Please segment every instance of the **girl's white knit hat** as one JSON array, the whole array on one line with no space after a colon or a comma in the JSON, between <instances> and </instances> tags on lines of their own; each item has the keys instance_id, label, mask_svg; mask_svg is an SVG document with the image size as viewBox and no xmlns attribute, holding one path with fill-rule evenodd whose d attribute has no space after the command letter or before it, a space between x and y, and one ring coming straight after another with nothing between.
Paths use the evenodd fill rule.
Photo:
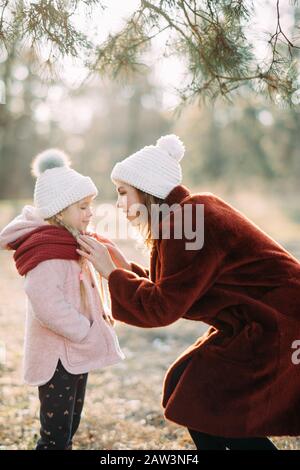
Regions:
<instances>
[{"instance_id":1,"label":"girl's white knit hat","mask_svg":"<svg viewBox=\"0 0 300 470\"><path fill-rule=\"evenodd\" d=\"M155 145L146 146L140 150L115 165L111 174L112 181L121 181L145 192L160 198L165 199L172 189L181 183L182 179L182 172L180 163L185 151L185 147L179 138L175 135L171 134L159 138Z\"/></svg>"},{"instance_id":2,"label":"girl's white knit hat","mask_svg":"<svg viewBox=\"0 0 300 470\"><path fill-rule=\"evenodd\" d=\"M49 149L42 152L35 157L32 163L32 174L37 177L34 192L34 203L38 213L44 220L57 214L62 210L88 196L97 196L98 190L90 177L84 176L70 168L70 161L67 155L59 149Z\"/></svg>"}]
</instances>

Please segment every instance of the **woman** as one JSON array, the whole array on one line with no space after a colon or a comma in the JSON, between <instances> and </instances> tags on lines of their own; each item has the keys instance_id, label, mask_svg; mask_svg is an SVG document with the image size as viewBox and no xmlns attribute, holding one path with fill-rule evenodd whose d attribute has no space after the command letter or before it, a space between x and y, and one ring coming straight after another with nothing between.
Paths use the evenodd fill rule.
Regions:
<instances>
[{"instance_id":1,"label":"woman","mask_svg":"<svg viewBox=\"0 0 300 470\"><path fill-rule=\"evenodd\" d=\"M211 326L208 331L184 352L168 370L164 382L162 402L167 419L187 427L198 449L277 449L266 436L300 435L300 392L299 367L293 359L295 341L300 339L300 262L240 212L212 193L192 194L182 183L180 162L185 149L177 136L164 136L153 146L148 146L115 165L111 176L118 192L118 207L123 209L133 224L137 219L143 203L148 211L146 242L152 244L150 270L129 262L116 246L107 240L102 244L85 236L81 237L81 254L91 261L95 267L108 281L114 318L129 324L146 328L167 326L180 318L204 322ZM200 234L196 208L204 204L204 244L196 249L187 248L189 238L184 230L181 238L173 235L165 237L163 227L167 223L172 230L178 229L178 214L188 207L192 208L192 227ZM154 234L151 225L150 203L155 204L179 205L176 211L160 218L158 233ZM179 227L184 229L185 218L182 217Z\"/></svg>"}]
</instances>

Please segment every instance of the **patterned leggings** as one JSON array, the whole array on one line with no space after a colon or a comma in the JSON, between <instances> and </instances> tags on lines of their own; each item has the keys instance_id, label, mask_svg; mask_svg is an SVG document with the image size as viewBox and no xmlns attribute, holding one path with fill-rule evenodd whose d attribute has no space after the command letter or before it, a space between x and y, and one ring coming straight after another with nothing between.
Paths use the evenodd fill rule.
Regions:
<instances>
[{"instance_id":1,"label":"patterned leggings","mask_svg":"<svg viewBox=\"0 0 300 470\"><path fill-rule=\"evenodd\" d=\"M40 433L40 438L37 443L36 450L72 450L72 439L79 426L84 400L88 373L78 375L72 374L65 370L59 359L54 376L45 384L38 387L40 403L40 420L41 424Z\"/></svg>"}]
</instances>

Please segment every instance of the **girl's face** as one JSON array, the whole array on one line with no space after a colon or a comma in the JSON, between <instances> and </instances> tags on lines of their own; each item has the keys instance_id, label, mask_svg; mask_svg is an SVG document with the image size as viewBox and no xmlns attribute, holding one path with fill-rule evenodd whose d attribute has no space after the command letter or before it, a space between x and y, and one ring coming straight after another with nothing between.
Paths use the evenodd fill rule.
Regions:
<instances>
[{"instance_id":1,"label":"girl's face","mask_svg":"<svg viewBox=\"0 0 300 470\"><path fill-rule=\"evenodd\" d=\"M134 187L120 181L114 181L118 195L117 203L116 204L117 208L122 209L130 223L134 225L134 221L140 214L139 205L143 204L143 200L142 196L138 190Z\"/></svg>"},{"instance_id":2,"label":"girl's face","mask_svg":"<svg viewBox=\"0 0 300 470\"><path fill-rule=\"evenodd\" d=\"M93 214L92 209L92 202L95 196L90 196L83 199L78 202L73 204L61 212L57 217L65 223L81 232L85 232L87 228Z\"/></svg>"}]
</instances>

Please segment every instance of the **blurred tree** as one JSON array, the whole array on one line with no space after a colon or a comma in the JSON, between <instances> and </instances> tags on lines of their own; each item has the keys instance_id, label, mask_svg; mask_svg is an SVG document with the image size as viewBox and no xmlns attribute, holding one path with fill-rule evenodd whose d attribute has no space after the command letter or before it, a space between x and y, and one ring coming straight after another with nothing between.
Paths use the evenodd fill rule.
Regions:
<instances>
[{"instance_id":1,"label":"blurred tree","mask_svg":"<svg viewBox=\"0 0 300 470\"><path fill-rule=\"evenodd\" d=\"M151 74L145 72L142 76L138 75L133 77L124 87L119 87L116 83L109 80L100 83L96 80L82 88L78 94L86 105L91 102L92 116L90 124L84 132L84 146L77 154L78 161L85 161L84 167L80 169L92 174L101 191L101 197L112 197L114 193L114 188L111 183L109 176L113 166L116 162L136 151L140 148L153 142L162 134L171 132L172 120L161 111L162 90L151 81ZM63 134L60 139L65 139ZM63 140L61 145L66 145ZM70 153L74 153L70 147Z\"/></svg>"},{"instance_id":2,"label":"blurred tree","mask_svg":"<svg viewBox=\"0 0 300 470\"><path fill-rule=\"evenodd\" d=\"M187 144L187 154L182 162L186 183L197 187L201 186L207 189L212 185L219 183L229 190L237 190L248 184L260 184L265 186L284 187L291 191L299 192L300 164L299 152L300 144L300 109L280 109L274 105L267 106L263 99L252 99L240 97L236 100L234 108L225 103L221 103L217 106L206 108L195 105L188 107L176 122L174 129Z\"/></svg>"},{"instance_id":3,"label":"blurred tree","mask_svg":"<svg viewBox=\"0 0 300 470\"><path fill-rule=\"evenodd\" d=\"M36 71L38 58L33 56L31 47L28 51L24 50L21 58L11 50L11 54L0 66L3 76L7 75L6 104L0 106L0 199L13 198L32 197L34 181L30 174L30 161L36 153L49 146L58 146L70 153L75 168L84 173L92 175L101 192L101 198L112 197L114 189L108 177L114 163L123 157L156 140L160 134L170 132L171 124L170 119L165 117L161 111L162 90L152 80L148 72L134 77L122 88L110 80L102 81L96 77L78 89L73 90L60 80L45 83Z\"/></svg>"},{"instance_id":4,"label":"blurred tree","mask_svg":"<svg viewBox=\"0 0 300 470\"><path fill-rule=\"evenodd\" d=\"M48 141L49 135L47 137L39 133L38 124L35 111L37 104L43 101L47 93L40 95L40 90L43 85L43 80L36 72L35 68L38 59L34 54L34 50L23 48L22 57L17 53L17 43L10 48L6 60L0 63L0 69L5 85L5 103L0 105L0 198L11 197L24 197L26 190L32 183L29 169L30 159L41 147L49 145Z\"/></svg>"}]
</instances>

